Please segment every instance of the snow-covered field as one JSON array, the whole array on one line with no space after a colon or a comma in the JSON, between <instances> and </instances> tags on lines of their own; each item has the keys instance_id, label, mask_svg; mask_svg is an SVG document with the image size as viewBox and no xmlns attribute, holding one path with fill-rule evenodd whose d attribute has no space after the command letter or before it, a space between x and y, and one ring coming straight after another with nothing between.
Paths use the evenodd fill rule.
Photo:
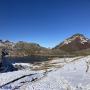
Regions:
<instances>
[{"instance_id":1,"label":"snow-covered field","mask_svg":"<svg viewBox=\"0 0 90 90\"><path fill-rule=\"evenodd\" d=\"M90 90L90 68L89 70L90 62L90 56L85 56L87 57L83 57L67 58L57 58L53 60L40 63L41 64L34 64L36 65L28 64L29 63L25 64L21 63L20 65L25 66L25 68L24 69L12 72L2 73L0 73L0 89L3 90ZM19 65L18 63L17 65Z\"/></svg>"}]
</instances>

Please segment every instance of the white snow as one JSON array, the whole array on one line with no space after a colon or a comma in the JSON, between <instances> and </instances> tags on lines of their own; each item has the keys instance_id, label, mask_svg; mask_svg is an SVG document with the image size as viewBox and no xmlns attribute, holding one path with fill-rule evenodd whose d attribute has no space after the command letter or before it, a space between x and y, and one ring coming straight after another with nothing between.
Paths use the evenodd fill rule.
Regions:
<instances>
[{"instance_id":1,"label":"white snow","mask_svg":"<svg viewBox=\"0 0 90 90\"><path fill-rule=\"evenodd\" d=\"M79 37L82 44L83 44L88 41L88 39L81 36L76 36L72 38L70 38L65 40L63 44L69 44L70 43L78 37Z\"/></svg>"},{"instance_id":2,"label":"white snow","mask_svg":"<svg viewBox=\"0 0 90 90\"><path fill-rule=\"evenodd\" d=\"M13 72L3 73L0 74L0 86L1 86L7 83L24 75L29 75L31 76L27 76L20 79L14 82L10 83L9 84L4 86L0 89L4 90L2 89L6 90L4 89L13 90L13 89L20 90L90 90L90 68L89 70L90 62L90 56L85 56L87 57L82 57L68 58L65 60L64 58L60 59L58 58L54 60L49 61L50 64L56 63L60 65L63 63L64 66L60 68L56 68L55 70L54 66L52 69L45 73L44 70L36 71L25 70L21 70Z\"/></svg>"},{"instance_id":3,"label":"white snow","mask_svg":"<svg viewBox=\"0 0 90 90\"><path fill-rule=\"evenodd\" d=\"M18 65L25 66L29 66L27 67L33 66L31 64L27 63L16 63L12 65Z\"/></svg>"}]
</instances>

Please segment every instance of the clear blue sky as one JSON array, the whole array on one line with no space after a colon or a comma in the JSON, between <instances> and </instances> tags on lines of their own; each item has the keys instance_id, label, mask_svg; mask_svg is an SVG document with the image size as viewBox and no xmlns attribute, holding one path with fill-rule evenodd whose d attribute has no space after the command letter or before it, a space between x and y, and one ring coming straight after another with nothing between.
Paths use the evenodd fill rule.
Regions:
<instances>
[{"instance_id":1,"label":"clear blue sky","mask_svg":"<svg viewBox=\"0 0 90 90\"><path fill-rule=\"evenodd\" d=\"M17 41L21 40L30 42L34 42L38 43L43 46L50 47L52 47L64 40L66 38L76 33L80 33L84 34L88 37L90 38L90 0L0 0L0 39L7 39L13 41Z\"/></svg>"}]
</instances>

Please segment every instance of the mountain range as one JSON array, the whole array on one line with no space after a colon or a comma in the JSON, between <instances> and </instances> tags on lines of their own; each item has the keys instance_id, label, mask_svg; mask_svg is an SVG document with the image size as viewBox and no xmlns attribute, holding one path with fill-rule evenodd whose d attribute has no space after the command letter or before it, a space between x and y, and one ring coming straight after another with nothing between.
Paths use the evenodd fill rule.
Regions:
<instances>
[{"instance_id":1,"label":"mountain range","mask_svg":"<svg viewBox=\"0 0 90 90\"><path fill-rule=\"evenodd\" d=\"M10 49L13 53L13 54L18 55L24 55L22 56L27 55L36 54L34 55L38 54L43 55L60 55L69 53L71 54L75 53L73 54L81 54L79 55L84 54L90 54L90 39L86 37L82 34L76 33L78 34L75 34L68 38L64 40L64 41L57 45L53 48L51 49L43 47L38 44L34 43L29 43L21 41L20 41L16 43L12 42L8 40L5 41L1 40L0 41L0 48L4 48L3 47Z\"/></svg>"}]
</instances>

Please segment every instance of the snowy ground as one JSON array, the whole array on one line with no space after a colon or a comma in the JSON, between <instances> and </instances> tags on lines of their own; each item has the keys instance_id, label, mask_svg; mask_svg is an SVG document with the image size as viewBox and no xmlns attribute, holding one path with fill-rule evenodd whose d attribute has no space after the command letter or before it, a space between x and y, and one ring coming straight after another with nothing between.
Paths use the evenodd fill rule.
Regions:
<instances>
[{"instance_id":1,"label":"snowy ground","mask_svg":"<svg viewBox=\"0 0 90 90\"><path fill-rule=\"evenodd\" d=\"M28 64L23 64L21 63L20 65L27 67L22 70L11 72L4 73L0 73L0 89L3 90L90 90L90 68L89 70L90 62L90 56L85 56L87 57L82 57L68 58L64 59L66 58L57 58L53 60L49 61L43 62L39 64L32 65L27 63Z\"/></svg>"}]
</instances>

